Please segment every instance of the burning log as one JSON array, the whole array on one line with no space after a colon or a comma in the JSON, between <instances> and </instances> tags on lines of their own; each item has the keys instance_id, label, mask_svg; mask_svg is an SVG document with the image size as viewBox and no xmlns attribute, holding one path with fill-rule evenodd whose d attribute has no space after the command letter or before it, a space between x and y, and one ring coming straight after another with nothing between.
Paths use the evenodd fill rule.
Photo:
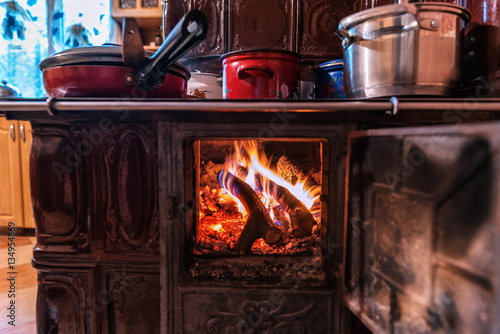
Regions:
<instances>
[{"instance_id":1,"label":"burning log","mask_svg":"<svg viewBox=\"0 0 500 334\"><path fill-rule=\"evenodd\" d=\"M304 182L304 189L310 189L319 185L317 183L311 174L307 175L301 167L287 156L281 156L277 163L277 167L278 175L280 176L288 182L294 185L298 182Z\"/></svg>"},{"instance_id":2,"label":"burning log","mask_svg":"<svg viewBox=\"0 0 500 334\"><path fill-rule=\"evenodd\" d=\"M273 244L279 241L282 236L282 231L274 224L267 211L257 194L251 187L242 180L225 170L221 170L218 177L221 186L228 190L241 201L249 215L246 223L235 247L235 253L240 254L250 254L253 243L258 239L262 237L267 244Z\"/></svg>"},{"instance_id":3,"label":"burning log","mask_svg":"<svg viewBox=\"0 0 500 334\"><path fill-rule=\"evenodd\" d=\"M292 234L297 237L303 237L311 235L313 227L316 223L312 215L305 205L299 200L287 189L269 180L269 190L272 196L280 203L285 206L285 208L290 218L290 222L292 229ZM262 176L258 175L260 179Z\"/></svg>"},{"instance_id":4,"label":"burning log","mask_svg":"<svg viewBox=\"0 0 500 334\"><path fill-rule=\"evenodd\" d=\"M278 223L279 227L285 232L288 232L291 226L290 227L290 223L287 218L283 215L282 211L279 206L276 206L271 209L273 213L274 217L274 221Z\"/></svg>"}]
</instances>

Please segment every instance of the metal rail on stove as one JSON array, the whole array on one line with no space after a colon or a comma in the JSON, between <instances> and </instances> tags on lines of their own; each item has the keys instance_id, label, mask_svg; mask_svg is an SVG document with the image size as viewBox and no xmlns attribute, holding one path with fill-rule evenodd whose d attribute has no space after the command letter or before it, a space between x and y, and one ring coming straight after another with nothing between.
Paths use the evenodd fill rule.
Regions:
<instances>
[{"instance_id":1,"label":"metal rail on stove","mask_svg":"<svg viewBox=\"0 0 500 334\"><path fill-rule=\"evenodd\" d=\"M181 112L185 113L196 112L240 113L251 112L272 112L281 111L307 113L322 113L378 111L393 115L406 111L434 112L454 110L459 111L500 112L500 99L473 98L467 99L434 98L430 99L405 98L393 97L389 99L357 100L289 100L283 101L269 100L176 100L150 99L146 100L85 98L79 99L65 99L49 98L45 100L41 99L15 99L0 101L0 114L8 115L17 111L25 111L46 112L53 117L62 112L71 113L83 111L112 111L127 110L157 112Z\"/></svg>"}]
</instances>

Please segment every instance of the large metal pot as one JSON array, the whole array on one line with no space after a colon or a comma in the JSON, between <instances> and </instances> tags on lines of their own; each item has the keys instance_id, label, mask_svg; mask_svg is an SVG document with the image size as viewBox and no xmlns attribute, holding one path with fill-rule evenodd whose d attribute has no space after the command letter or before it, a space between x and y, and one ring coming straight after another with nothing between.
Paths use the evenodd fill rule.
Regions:
<instances>
[{"instance_id":1,"label":"large metal pot","mask_svg":"<svg viewBox=\"0 0 500 334\"><path fill-rule=\"evenodd\" d=\"M126 61L124 51L125 47L108 45L96 47L83 47L66 50L55 54L42 61L39 66L43 73L44 86L49 96L58 97L147 97L178 98L185 96L190 73L185 67L174 62L205 38L207 30L207 23L205 15L201 11L193 10L185 15L167 37L157 52L136 65L129 65Z\"/></svg>"},{"instance_id":2,"label":"large metal pot","mask_svg":"<svg viewBox=\"0 0 500 334\"><path fill-rule=\"evenodd\" d=\"M362 11L345 18L339 23L339 31L344 49L344 83L348 97L365 98L387 96L422 95L437 95L452 96L458 88L461 79L462 33L464 25L470 18L470 14L464 7L442 3L420 3L410 4L389 5Z\"/></svg>"}]
</instances>

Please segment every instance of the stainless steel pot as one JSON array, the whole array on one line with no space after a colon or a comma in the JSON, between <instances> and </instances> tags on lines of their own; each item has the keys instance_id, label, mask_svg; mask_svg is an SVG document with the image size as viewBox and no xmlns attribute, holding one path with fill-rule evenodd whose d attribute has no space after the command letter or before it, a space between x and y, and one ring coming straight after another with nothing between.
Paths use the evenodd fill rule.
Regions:
<instances>
[{"instance_id":1,"label":"stainless steel pot","mask_svg":"<svg viewBox=\"0 0 500 334\"><path fill-rule=\"evenodd\" d=\"M362 11L342 19L339 24L339 32L344 50L344 83L348 97L365 98L387 96L422 95L437 95L452 96L458 88L461 76L462 32L464 25L470 18L470 14L464 7L442 3L419 3L417 4L407 4L389 5Z\"/></svg>"}]
</instances>

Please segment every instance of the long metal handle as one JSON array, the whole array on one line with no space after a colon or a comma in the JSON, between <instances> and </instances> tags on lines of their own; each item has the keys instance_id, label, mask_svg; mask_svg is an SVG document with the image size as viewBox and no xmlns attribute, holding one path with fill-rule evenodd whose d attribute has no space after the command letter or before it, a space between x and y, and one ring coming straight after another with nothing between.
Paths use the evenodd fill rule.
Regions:
<instances>
[{"instance_id":1,"label":"long metal handle","mask_svg":"<svg viewBox=\"0 0 500 334\"><path fill-rule=\"evenodd\" d=\"M413 13L405 13L402 15L408 15L410 18L410 22L406 24L390 26L364 32L357 34L351 34L348 29L343 28L338 31L339 36L342 38L342 45L344 49L348 48L353 42L368 41L373 40L380 37L389 35L394 34L398 34L410 32L416 30L420 28L419 22L416 17Z\"/></svg>"},{"instance_id":2,"label":"long metal handle","mask_svg":"<svg viewBox=\"0 0 500 334\"><path fill-rule=\"evenodd\" d=\"M345 18L340 21L338 29L349 29L366 21L376 19L380 19L386 17L393 17L405 14L410 14L417 15L417 7L413 4L397 4L399 5L383 6L377 7L372 9L361 11Z\"/></svg>"},{"instance_id":3,"label":"long metal handle","mask_svg":"<svg viewBox=\"0 0 500 334\"><path fill-rule=\"evenodd\" d=\"M169 67L182 56L201 42L206 37L208 26L207 19L204 13L199 10L193 9L182 17L160 47L149 59L139 66L137 74L137 82L136 87L140 89L151 90L163 82L164 78L167 73Z\"/></svg>"},{"instance_id":4,"label":"long metal handle","mask_svg":"<svg viewBox=\"0 0 500 334\"><path fill-rule=\"evenodd\" d=\"M13 122L10 126L10 136L13 142L15 142L16 138L15 133L15 126Z\"/></svg>"},{"instance_id":5,"label":"long metal handle","mask_svg":"<svg viewBox=\"0 0 500 334\"><path fill-rule=\"evenodd\" d=\"M406 3L389 6L384 6L364 11L350 16L341 20L339 26L338 34L342 41L342 45L344 49L348 48L353 42L357 42L365 40L372 40L379 37L392 34L399 34L415 30L419 28L419 24L417 20L417 7L413 4L408 4ZM395 25L387 27L383 27L375 30L371 29L365 32L356 32L350 29L369 20L377 20L391 16L393 17L406 15L410 17L409 23L401 25Z\"/></svg>"},{"instance_id":6,"label":"long metal handle","mask_svg":"<svg viewBox=\"0 0 500 334\"><path fill-rule=\"evenodd\" d=\"M21 138L22 142L25 142L26 140L25 133L25 129L24 124L21 124L20 129L20 140Z\"/></svg>"}]
</instances>

